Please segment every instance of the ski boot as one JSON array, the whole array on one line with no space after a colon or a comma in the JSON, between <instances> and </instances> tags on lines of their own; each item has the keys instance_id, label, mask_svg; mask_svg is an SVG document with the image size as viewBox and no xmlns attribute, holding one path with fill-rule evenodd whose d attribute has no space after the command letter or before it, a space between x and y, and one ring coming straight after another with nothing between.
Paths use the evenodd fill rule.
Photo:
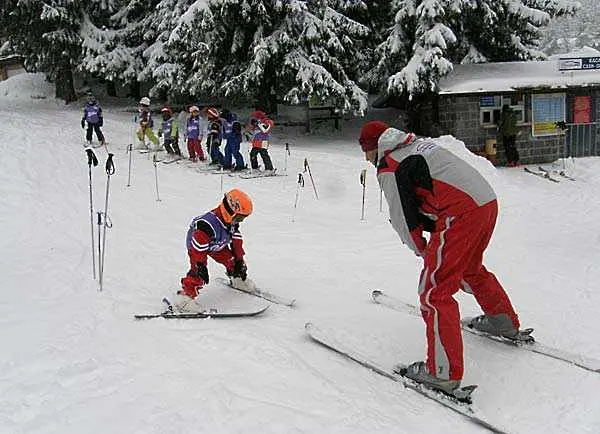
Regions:
<instances>
[{"instance_id":1,"label":"ski boot","mask_svg":"<svg viewBox=\"0 0 600 434\"><path fill-rule=\"evenodd\" d=\"M531 343L535 341L531 335L533 329L520 330L515 327L507 314L500 314L496 315L482 315L474 318L466 325L470 328L482 333L514 341Z\"/></svg>"},{"instance_id":2,"label":"ski boot","mask_svg":"<svg viewBox=\"0 0 600 434\"><path fill-rule=\"evenodd\" d=\"M471 394L478 386L472 385L464 387L460 387L462 381L458 380L447 380L436 377L429 372L424 361L417 361L407 366L402 364L395 366L393 372L411 380L419 384L428 389L439 392L462 403L472 404Z\"/></svg>"}]
</instances>

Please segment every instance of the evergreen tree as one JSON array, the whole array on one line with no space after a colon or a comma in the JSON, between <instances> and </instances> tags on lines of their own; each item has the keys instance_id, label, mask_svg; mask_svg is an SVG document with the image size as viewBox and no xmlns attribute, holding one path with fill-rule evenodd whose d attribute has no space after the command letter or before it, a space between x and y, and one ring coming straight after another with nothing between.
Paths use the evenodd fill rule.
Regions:
<instances>
[{"instance_id":1,"label":"evergreen tree","mask_svg":"<svg viewBox=\"0 0 600 434\"><path fill-rule=\"evenodd\" d=\"M401 0L396 3L397 10L394 25L387 39L378 47L377 54L381 59L368 75L370 80L384 86L387 92L405 95L410 99L415 95L425 94L434 90L440 77L448 73L454 63L480 61L505 61L534 59L544 56L538 49L541 28L556 16L573 13L578 5L569 0ZM396 65L401 65L400 71Z\"/></svg>"},{"instance_id":2,"label":"evergreen tree","mask_svg":"<svg viewBox=\"0 0 600 434\"><path fill-rule=\"evenodd\" d=\"M73 83L73 69L79 59L80 49L79 24L82 18L82 10L77 0L23 0L15 1L11 0L7 6L0 14L0 24L5 30L8 37L8 50L23 56L25 69L31 72L44 72L49 80L56 83L56 97L63 99L68 103L76 99Z\"/></svg>"},{"instance_id":3,"label":"evergreen tree","mask_svg":"<svg viewBox=\"0 0 600 434\"><path fill-rule=\"evenodd\" d=\"M111 81L118 81L131 85L131 96L139 98L139 82L145 62L144 52L155 39L154 29L148 27L147 19L159 2L159 0L126 0L113 6L114 14L99 21L101 25L89 19L84 21L82 33L82 48L83 56L80 63L80 68L98 77Z\"/></svg>"},{"instance_id":4,"label":"evergreen tree","mask_svg":"<svg viewBox=\"0 0 600 434\"><path fill-rule=\"evenodd\" d=\"M185 38L191 42L186 51L196 53L189 78L177 77L178 86L187 86L193 94L221 95L231 99L242 98L254 100L255 104L269 111L273 111L277 102L282 99L294 104L306 101L329 102L345 110L365 110L367 100L365 92L361 90L352 77L358 75L358 70L349 70L349 65L359 57L355 40L365 38L369 33L367 28L329 6L329 1L289 1L235 0L215 1L208 1L209 11L198 15L190 27L199 30L195 38Z\"/></svg>"}]
</instances>

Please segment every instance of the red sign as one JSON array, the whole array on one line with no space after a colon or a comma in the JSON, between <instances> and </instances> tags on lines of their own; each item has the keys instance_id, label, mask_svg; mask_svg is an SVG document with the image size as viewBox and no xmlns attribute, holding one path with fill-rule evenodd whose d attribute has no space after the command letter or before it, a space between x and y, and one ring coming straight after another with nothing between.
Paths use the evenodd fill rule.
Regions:
<instances>
[{"instance_id":1,"label":"red sign","mask_svg":"<svg viewBox=\"0 0 600 434\"><path fill-rule=\"evenodd\" d=\"M591 121L591 96L575 96L573 103L573 121L575 124L590 123Z\"/></svg>"}]
</instances>

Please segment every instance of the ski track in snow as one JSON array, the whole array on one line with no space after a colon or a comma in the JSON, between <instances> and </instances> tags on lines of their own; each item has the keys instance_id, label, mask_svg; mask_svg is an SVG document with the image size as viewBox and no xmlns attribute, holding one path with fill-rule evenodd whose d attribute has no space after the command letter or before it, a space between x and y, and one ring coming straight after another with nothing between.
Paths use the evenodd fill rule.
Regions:
<instances>
[{"instance_id":1,"label":"ski track in snow","mask_svg":"<svg viewBox=\"0 0 600 434\"><path fill-rule=\"evenodd\" d=\"M422 320L386 310L370 301L370 290L379 287L414 304L420 261L402 245L388 223L386 205L379 213L379 190L371 167L367 179L366 221L360 221L361 187L358 176L365 164L352 135L345 131L342 137L283 136L269 149L277 167L283 168L285 140L292 144L287 177L249 180L223 176L223 188L241 187L253 197L256 211L242 226L251 277L265 289L298 300L295 308L274 305L260 317L239 320L133 321L132 314L160 309L160 298L176 290L187 266L184 237L191 218L215 206L221 198L221 176L197 174L178 164L157 166L161 201L156 201L154 166L148 156L133 152L131 187L127 187L128 145L132 136L131 114L107 107L104 128L117 166L110 185L109 214L114 226L107 230L104 292L99 292L91 273L88 173L79 110L48 101L0 108L0 120L6 131L0 144L4 165L0 172L3 294L0 304L0 335L4 349L0 358L0 433L178 433L182 432L259 433L472 433L485 432L434 403L311 342L303 332L304 321L343 328L350 342L361 342L365 352L388 364L422 359L425 345ZM600 208L596 197L600 179L600 161L597 157L567 162L569 171L579 181L554 184L516 169L494 169L447 137L444 144L467 157L491 180L500 198L500 218L486 261L507 288L525 326L533 326L540 342L600 359L596 312L600 304L597 288L600 236L596 231ZM472 336L465 336L465 384L479 384L474 401L492 423L519 433L594 433L600 431L599 375ZM234 306L261 305L264 301L212 284L206 289L207 301ZM106 152L98 147L99 166L93 169L94 209L104 209ZM296 212L293 205L304 158L308 158L320 198L316 201L307 172ZM473 299L458 293L463 315L479 314ZM210 263L210 276L224 275L220 266Z\"/></svg>"}]
</instances>

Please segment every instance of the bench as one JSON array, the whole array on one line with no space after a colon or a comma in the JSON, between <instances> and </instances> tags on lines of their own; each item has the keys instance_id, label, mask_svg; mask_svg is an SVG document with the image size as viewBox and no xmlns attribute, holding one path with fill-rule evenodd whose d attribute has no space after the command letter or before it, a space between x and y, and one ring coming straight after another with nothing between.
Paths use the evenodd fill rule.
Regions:
<instances>
[{"instance_id":1,"label":"bench","mask_svg":"<svg viewBox=\"0 0 600 434\"><path fill-rule=\"evenodd\" d=\"M333 121L336 130L340 130L340 123L341 115L338 111L334 106L308 106L307 125L307 132L312 132L313 123L328 121Z\"/></svg>"}]
</instances>

